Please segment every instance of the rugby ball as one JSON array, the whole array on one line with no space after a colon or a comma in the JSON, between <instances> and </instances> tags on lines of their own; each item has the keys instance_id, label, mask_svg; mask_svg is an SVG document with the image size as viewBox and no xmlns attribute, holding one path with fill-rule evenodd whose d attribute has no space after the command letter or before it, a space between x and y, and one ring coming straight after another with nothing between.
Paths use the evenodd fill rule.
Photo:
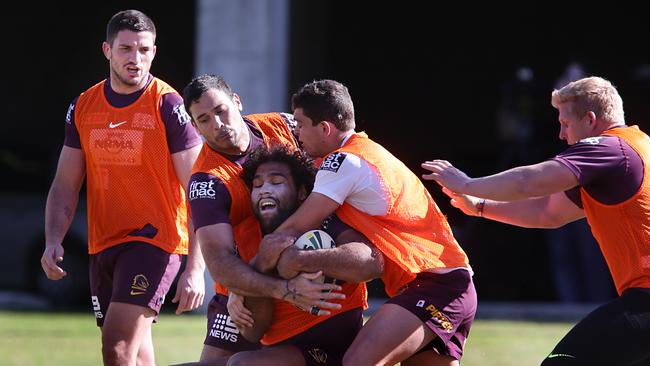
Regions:
<instances>
[{"instance_id":1,"label":"rugby ball","mask_svg":"<svg viewBox=\"0 0 650 366\"><path fill-rule=\"evenodd\" d=\"M336 244L329 234L325 231L316 229L307 231L295 240L294 244L298 249L303 250L309 250L328 249L335 248ZM324 276L322 276L316 280L322 283L336 283L336 280L332 278Z\"/></svg>"}]
</instances>

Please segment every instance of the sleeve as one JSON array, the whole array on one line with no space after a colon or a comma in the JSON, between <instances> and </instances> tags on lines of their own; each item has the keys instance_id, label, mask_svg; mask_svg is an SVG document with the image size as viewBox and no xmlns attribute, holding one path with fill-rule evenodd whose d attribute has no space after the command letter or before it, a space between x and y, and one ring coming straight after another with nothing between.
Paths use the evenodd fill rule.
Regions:
<instances>
[{"instance_id":1,"label":"sleeve","mask_svg":"<svg viewBox=\"0 0 650 366\"><path fill-rule=\"evenodd\" d=\"M580 189L579 187L575 187L573 188L568 190L564 192L567 198L571 200L574 204L580 208L584 208L583 207L581 199Z\"/></svg>"},{"instance_id":2,"label":"sleeve","mask_svg":"<svg viewBox=\"0 0 650 366\"><path fill-rule=\"evenodd\" d=\"M80 135L76 127L75 120L75 109L78 98L77 96L70 104L67 111L65 119L65 132L64 145L69 147L81 149Z\"/></svg>"},{"instance_id":3,"label":"sleeve","mask_svg":"<svg viewBox=\"0 0 650 366\"><path fill-rule=\"evenodd\" d=\"M227 189L221 180L210 174L198 172L191 175L187 192L194 231L202 227L222 223L230 223L229 217L231 204L231 196Z\"/></svg>"},{"instance_id":4,"label":"sleeve","mask_svg":"<svg viewBox=\"0 0 650 366\"><path fill-rule=\"evenodd\" d=\"M591 197L604 204L614 204L622 202L633 196L638 190L644 180L644 164L638 153L622 139L612 136L600 136L582 140L555 157L554 160L559 162L569 168L576 176L580 185L576 189L565 192L568 198L581 208L582 206L579 188L583 188Z\"/></svg>"},{"instance_id":5,"label":"sleeve","mask_svg":"<svg viewBox=\"0 0 650 366\"><path fill-rule=\"evenodd\" d=\"M611 176L624 176L627 165L627 159L621 148L619 139L615 137L597 137L582 140L568 148L552 159L561 163L571 170L576 176L581 186L586 186L602 177Z\"/></svg>"},{"instance_id":6,"label":"sleeve","mask_svg":"<svg viewBox=\"0 0 650 366\"><path fill-rule=\"evenodd\" d=\"M186 150L202 143L202 139L190 122L190 117L185 110L181 96L175 93L167 93L161 99L161 117L165 125L168 145L169 149L172 154Z\"/></svg>"},{"instance_id":7,"label":"sleeve","mask_svg":"<svg viewBox=\"0 0 650 366\"><path fill-rule=\"evenodd\" d=\"M313 191L324 195L342 205L345 199L357 191L357 183L364 180L367 175L367 165L361 163L361 159L357 156L352 154L341 152L336 152L326 157L323 161L317 173L314 185Z\"/></svg>"}]
</instances>

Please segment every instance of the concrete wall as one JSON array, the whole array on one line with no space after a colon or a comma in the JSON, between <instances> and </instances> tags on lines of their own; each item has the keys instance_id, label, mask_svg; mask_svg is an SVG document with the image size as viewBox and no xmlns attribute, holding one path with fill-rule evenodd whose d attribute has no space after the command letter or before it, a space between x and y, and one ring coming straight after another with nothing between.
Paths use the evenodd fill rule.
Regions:
<instances>
[{"instance_id":1,"label":"concrete wall","mask_svg":"<svg viewBox=\"0 0 650 366\"><path fill-rule=\"evenodd\" d=\"M237 94L242 97L245 114L275 111L281 112L287 111L289 103L288 78L288 57L289 7L288 0L197 0L196 16L195 74L211 73L223 75Z\"/></svg>"}]
</instances>

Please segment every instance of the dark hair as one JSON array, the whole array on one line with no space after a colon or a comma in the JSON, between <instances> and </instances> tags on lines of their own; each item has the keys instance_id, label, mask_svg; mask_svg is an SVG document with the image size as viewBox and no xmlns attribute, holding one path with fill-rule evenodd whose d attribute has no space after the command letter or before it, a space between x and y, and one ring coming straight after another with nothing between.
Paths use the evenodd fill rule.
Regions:
<instances>
[{"instance_id":1,"label":"dark hair","mask_svg":"<svg viewBox=\"0 0 650 366\"><path fill-rule=\"evenodd\" d=\"M185 109L191 118L190 107L193 103L197 102L204 93L210 89L214 89L223 92L232 98L233 97L233 93L229 85L222 76L210 74L204 74L193 78L183 90L183 97Z\"/></svg>"},{"instance_id":2,"label":"dark hair","mask_svg":"<svg viewBox=\"0 0 650 366\"><path fill-rule=\"evenodd\" d=\"M312 120L314 125L322 121L328 121L332 123L341 131L347 131L355 129L354 108L352 100L347 88L342 84L333 80L319 80L307 84L300 88L292 97L292 109L302 108L304 114Z\"/></svg>"},{"instance_id":3,"label":"dark hair","mask_svg":"<svg viewBox=\"0 0 650 366\"><path fill-rule=\"evenodd\" d=\"M278 145L269 149L263 145L252 152L243 166L242 177L249 188L251 188L253 179L259 166L266 163L275 162L286 164L289 168L296 188L304 187L308 195L313 188L315 177L317 170L312 159L307 154L300 150L291 150L286 146L282 145Z\"/></svg>"},{"instance_id":4,"label":"dark hair","mask_svg":"<svg viewBox=\"0 0 650 366\"><path fill-rule=\"evenodd\" d=\"M112 16L107 25L106 32L106 42L111 46L118 33L123 30L129 30L135 32L152 32L155 41L156 33L156 29L152 20L146 15L140 11L131 9L132 10L124 10L119 12Z\"/></svg>"}]
</instances>

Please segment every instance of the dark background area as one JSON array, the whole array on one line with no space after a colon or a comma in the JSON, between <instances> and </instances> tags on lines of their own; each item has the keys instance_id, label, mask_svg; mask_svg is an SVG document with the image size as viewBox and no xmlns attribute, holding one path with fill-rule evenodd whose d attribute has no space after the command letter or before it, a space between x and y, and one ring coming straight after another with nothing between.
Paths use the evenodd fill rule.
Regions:
<instances>
[{"instance_id":1,"label":"dark background area","mask_svg":"<svg viewBox=\"0 0 650 366\"><path fill-rule=\"evenodd\" d=\"M0 27L6 37L3 43L5 69L0 78L0 91L2 100L6 102L3 125L0 130L0 167L10 179L1 179L0 190L24 190L47 191L55 170L64 135L64 119L69 103L83 91L108 76L108 63L102 52L101 45L105 38L105 27L111 16L118 11L135 7L149 15L155 22L157 30L157 53L151 71L179 90L193 77L194 53L194 9L191 1L181 7L164 6L155 2L113 1L96 3L60 2L39 3L23 2L14 4L15 10L4 14Z\"/></svg>"},{"instance_id":2,"label":"dark background area","mask_svg":"<svg viewBox=\"0 0 650 366\"><path fill-rule=\"evenodd\" d=\"M565 146L557 138L556 112L550 105L550 93L568 61L581 60L591 74L607 77L618 87L625 103L627 121L645 128L650 110L646 100L650 89L650 53L646 45L650 27L644 12L634 8L616 9L583 5L582 9L557 8L548 3L527 3L526 8L477 7L464 3L447 5L444 10L435 3L405 2L383 4L342 1L294 1L290 2L291 19L289 81L291 92L312 79L333 78L347 84L355 102L358 126L400 158L419 175L421 161L436 158L448 159L471 176L487 175L508 167L535 162L556 155ZM69 102L82 91L107 76L108 65L101 52L107 19L118 10L135 7L150 15L158 27L157 54L151 71L179 90L193 77L195 12L193 2L164 6L158 2L116 2L87 5L19 3L13 12L5 12L2 23L5 69L0 78L2 98L6 105L0 139L0 168L5 172L0 191L47 193L63 138L63 121ZM435 183L425 183L449 220L459 240L470 256L480 297L486 300L554 301L545 232L538 230L526 230L466 216L450 205ZM499 136L496 124L498 108L508 87L528 95L533 127L524 153L505 159L513 144ZM524 66L533 71L533 80L524 90L512 85L517 69Z\"/></svg>"}]
</instances>

